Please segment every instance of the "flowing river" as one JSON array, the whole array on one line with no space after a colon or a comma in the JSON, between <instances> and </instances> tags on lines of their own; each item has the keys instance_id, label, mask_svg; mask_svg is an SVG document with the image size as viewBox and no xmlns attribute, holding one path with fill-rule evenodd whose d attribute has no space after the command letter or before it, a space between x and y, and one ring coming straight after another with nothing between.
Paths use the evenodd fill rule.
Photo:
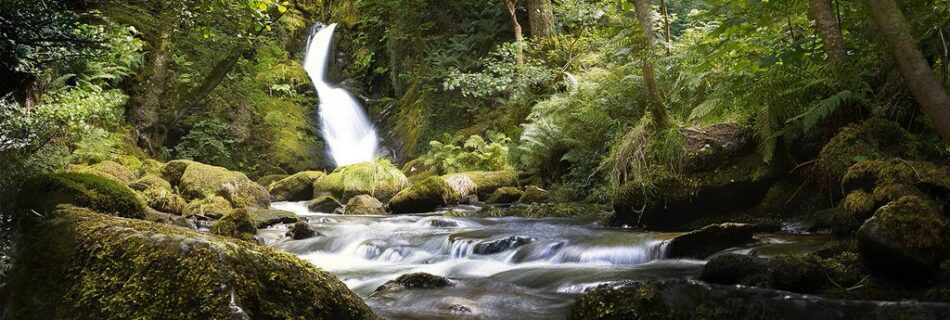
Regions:
<instances>
[{"instance_id":1,"label":"flowing river","mask_svg":"<svg viewBox=\"0 0 950 320\"><path fill-rule=\"evenodd\" d=\"M309 213L303 203L275 203L274 208L294 211L306 219L318 233L318 237L293 241L283 237L284 229L280 227L261 231L269 245L294 254L338 276L385 319L456 319L461 314L480 319L565 319L574 300L590 288L606 283L623 280L697 277L705 261L664 259L665 241L677 235L673 233L656 233L605 228L599 225L596 218L560 218L538 219L514 218L458 218L439 215L355 216ZM732 251L759 255L816 250L828 240L821 236L774 235L760 237L761 245ZM419 289L373 294L377 288L402 274L423 272L446 277L454 283L450 288Z\"/></svg>"}]
</instances>

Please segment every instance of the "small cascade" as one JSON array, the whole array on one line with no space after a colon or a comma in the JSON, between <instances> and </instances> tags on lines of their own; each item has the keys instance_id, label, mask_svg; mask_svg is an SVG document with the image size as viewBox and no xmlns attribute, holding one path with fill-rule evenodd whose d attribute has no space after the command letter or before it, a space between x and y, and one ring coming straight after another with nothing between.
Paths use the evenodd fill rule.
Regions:
<instances>
[{"instance_id":1,"label":"small cascade","mask_svg":"<svg viewBox=\"0 0 950 320\"><path fill-rule=\"evenodd\" d=\"M328 66L330 61L332 45L332 39L336 24L332 24L321 29L316 26L312 29L308 43L304 67L314 84L320 101L319 112L322 134L327 145L328 151L336 166L373 161L378 147L378 140L375 128L356 99L343 89L336 87L326 79Z\"/></svg>"}]
</instances>

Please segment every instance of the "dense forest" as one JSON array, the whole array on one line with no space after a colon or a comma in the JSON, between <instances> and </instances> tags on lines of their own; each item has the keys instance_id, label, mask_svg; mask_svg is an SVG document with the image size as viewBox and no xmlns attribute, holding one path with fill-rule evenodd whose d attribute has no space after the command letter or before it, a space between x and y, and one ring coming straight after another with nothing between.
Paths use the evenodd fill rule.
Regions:
<instances>
[{"instance_id":1,"label":"dense forest","mask_svg":"<svg viewBox=\"0 0 950 320\"><path fill-rule=\"evenodd\" d=\"M0 0L0 319L455 319L853 319L950 319L950 3L944 0L171 0ZM330 89L348 91L372 124L375 155L359 163L340 163L339 129L352 126L324 113L341 107ZM332 38L325 61L314 59L321 33ZM325 66L326 75L315 76L310 66Z\"/></svg>"}]
</instances>

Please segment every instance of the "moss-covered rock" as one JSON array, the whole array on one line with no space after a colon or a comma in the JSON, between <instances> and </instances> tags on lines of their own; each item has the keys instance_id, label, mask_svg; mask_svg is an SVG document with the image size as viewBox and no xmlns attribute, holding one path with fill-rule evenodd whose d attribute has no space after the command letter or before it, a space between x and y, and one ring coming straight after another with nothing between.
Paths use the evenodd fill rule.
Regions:
<instances>
[{"instance_id":1,"label":"moss-covered rock","mask_svg":"<svg viewBox=\"0 0 950 320\"><path fill-rule=\"evenodd\" d=\"M161 169L164 164L156 160L152 159L146 159L142 161L142 164L139 170L140 177L149 174L157 175L161 175Z\"/></svg>"},{"instance_id":2,"label":"moss-covered rock","mask_svg":"<svg viewBox=\"0 0 950 320\"><path fill-rule=\"evenodd\" d=\"M228 237L251 242L256 242L257 224L249 210L244 208L234 209L220 219L213 223L210 230L212 234Z\"/></svg>"},{"instance_id":3,"label":"moss-covered rock","mask_svg":"<svg viewBox=\"0 0 950 320\"><path fill-rule=\"evenodd\" d=\"M187 217L195 216L204 218L217 219L225 215L233 209L230 203L225 198L214 195L210 195L204 198L193 200L186 205L183 211L183 215Z\"/></svg>"},{"instance_id":4,"label":"moss-covered rock","mask_svg":"<svg viewBox=\"0 0 950 320\"><path fill-rule=\"evenodd\" d=\"M751 286L768 287L770 283L771 274L770 276L768 265L765 259L748 255L727 253L727 254L718 255L709 260L703 268L702 272L699 279L710 283L725 285L734 285L738 284Z\"/></svg>"},{"instance_id":5,"label":"moss-covered rock","mask_svg":"<svg viewBox=\"0 0 950 320\"><path fill-rule=\"evenodd\" d=\"M274 201L303 201L312 199L314 194L314 182L320 178L324 177L326 174L320 171L303 171L295 174L275 182L268 187L268 189Z\"/></svg>"},{"instance_id":6,"label":"moss-covered rock","mask_svg":"<svg viewBox=\"0 0 950 320\"><path fill-rule=\"evenodd\" d=\"M152 174L147 174L142 177L129 184L129 187L137 191L144 191L148 189L153 188L172 189L172 185L167 181L156 175Z\"/></svg>"},{"instance_id":7,"label":"moss-covered rock","mask_svg":"<svg viewBox=\"0 0 950 320\"><path fill-rule=\"evenodd\" d=\"M401 274L398 278L389 281L375 290L374 294L383 293L407 289L426 289L450 287L453 284L447 278L426 273L420 273Z\"/></svg>"},{"instance_id":8,"label":"moss-covered rock","mask_svg":"<svg viewBox=\"0 0 950 320\"><path fill-rule=\"evenodd\" d=\"M34 210L42 214L52 212L59 204L69 204L89 208L101 212L123 217L140 219L144 217L145 205L129 187L113 179L90 174L69 172L43 175L26 182L21 188L17 198L18 204L21 208Z\"/></svg>"},{"instance_id":9,"label":"moss-covered rock","mask_svg":"<svg viewBox=\"0 0 950 320\"><path fill-rule=\"evenodd\" d=\"M256 180L257 183L266 188L270 187L272 183L286 178L290 176L291 175L281 174L273 174L271 175L266 175Z\"/></svg>"},{"instance_id":10,"label":"moss-covered rock","mask_svg":"<svg viewBox=\"0 0 950 320\"><path fill-rule=\"evenodd\" d=\"M534 203L546 203L551 201L551 198L549 192L545 190L535 186L527 186L522 195L517 202L522 203L530 204Z\"/></svg>"},{"instance_id":11,"label":"moss-covered rock","mask_svg":"<svg viewBox=\"0 0 950 320\"><path fill-rule=\"evenodd\" d=\"M369 195L382 201L388 201L396 194L402 190L409 187L410 183L407 177L390 163L384 160L362 163L339 167L329 174L317 180L314 184L314 196L324 193L329 193L342 201L346 201L355 196L363 194Z\"/></svg>"},{"instance_id":12,"label":"moss-covered rock","mask_svg":"<svg viewBox=\"0 0 950 320\"><path fill-rule=\"evenodd\" d=\"M392 212L397 214L410 213L421 213L434 211L438 208L458 201L458 195L455 190L441 177L429 177L398 193L390 200L389 207Z\"/></svg>"},{"instance_id":13,"label":"moss-covered rock","mask_svg":"<svg viewBox=\"0 0 950 320\"><path fill-rule=\"evenodd\" d=\"M201 198L209 194L215 194L225 198L231 203L232 207L239 208L251 207L266 208L270 206L270 196L266 189L249 179L242 173L230 171L224 168L197 163L190 163L180 177L179 190L185 199L190 200Z\"/></svg>"},{"instance_id":14,"label":"moss-covered rock","mask_svg":"<svg viewBox=\"0 0 950 320\"><path fill-rule=\"evenodd\" d=\"M147 174L129 185L132 189L140 192L145 199L148 206L156 210L167 213L179 214L183 214L186 204L185 200L172 190L170 183L153 174Z\"/></svg>"},{"instance_id":15,"label":"moss-covered rock","mask_svg":"<svg viewBox=\"0 0 950 320\"><path fill-rule=\"evenodd\" d=\"M303 221L299 221L292 225L286 234L289 237L294 240L299 240L311 238L318 234L307 222Z\"/></svg>"},{"instance_id":16,"label":"moss-covered rock","mask_svg":"<svg viewBox=\"0 0 950 320\"><path fill-rule=\"evenodd\" d=\"M298 215L290 211L282 210L254 208L247 208L248 213L254 222L257 228L266 228L278 224L288 224L297 222L301 219Z\"/></svg>"},{"instance_id":17,"label":"moss-covered rock","mask_svg":"<svg viewBox=\"0 0 950 320\"><path fill-rule=\"evenodd\" d=\"M872 118L863 122L852 124L840 130L834 138L825 145L818 156L817 167L819 171L825 178L834 183L840 182L849 168L857 163L889 157L897 157L920 158L930 153L929 147L899 125L894 122L878 118Z\"/></svg>"},{"instance_id":18,"label":"moss-covered rock","mask_svg":"<svg viewBox=\"0 0 950 320\"><path fill-rule=\"evenodd\" d=\"M667 246L667 256L671 258L690 258L703 259L717 252L730 248L745 245L754 242L753 235L754 230L753 225L733 223L725 223L721 224L711 225L676 237L670 240Z\"/></svg>"},{"instance_id":19,"label":"moss-covered rock","mask_svg":"<svg viewBox=\"0 0 950 320\"><path fill-rule=\"evenodd\" d=\"M505 204L517 202L522 196L522 191L515 187L502 187L497 189L489 195L486 201L487 203L498 204Z\"/></svg>"},{"instance_id":20,"label":"moss-covered rock","mask_svg":"<svg viewBox=\"0 0 950 320\"><path fill-rule=\"evenodd\" d=\"M471 172L466 172L450 174L443 176L443 179L454 186L458 185L462 189L467 189L471 183L475 186L475 194L482 199L486 199L499 188L506 187L514 187L518 186L517 175L511 171L475 171ZM472 193L465 190L459 190L462 197Z\"/></svg>"},{"instance_id":21,"label":"moss-covered rock","mask_svg":"<svg viewBox=\"0 0 950 320\"><path fill-rule=\"evenodd\" d=\"M198 162L187 160L172 160L162 165L160 169L160 174L163 179L169 182L174 186L178 186L180 182L181 177L184 173L188 166Z\"/></svg>"},{"instance_id":22,"label":"moss-covered rock","mask_svg":"<svg viewBox=\"0 0 950 320\"><path fill-rule=\"evenodd\" d=\"M79 172L97 175L103 177L108 178L127 184L131 183L136 179L136 175L127 167L119 163L107 160L85 168Z\"/></svg>"},{"instance_id":23,"label":"moss-covered rock","mask_svg":"<svg viewBox=\"0 0 950 320\"><path fill-rule=\"evenodd\" d=\"M876 275L906 281L925 282L934 278L940 262L950 255L950 230L948 226L947 218L943 216L934 202L919 197L907 196L883 207L861 226L857 233L858 247L862 262Z\"/></svg>"},{"instance_id":24,"label":"moss-covered rock","mask_svg":"<svg viewBox=\"0 0 950 320\"><path fill-rule=\"evenodd\" d=\"M349 199L344 210L345 214L350 215L384 215L386 212L384 204L372 196L366 195L359 195Z\"/></svg>"},{"instance_id":25,"label":"moss-covered rock","mask_svg":"<svg viewBox=\"0 0 950 320\"><path fill-rule=\"evenodd\" d=\"M324 193L307 202L307 206L310 211L324 213L331 213L344 206L338 200L328 193Z\"/></svg>"},{"instance_id":26,"label":"moss-covered rock","mask_svg":"<svg viewBox=\"0 0 950 320\"><path fill-rule=\"evenodd\" d=\"M144 221L116 218L80 209L59 210L51 219L36 222L23 229L22 242L16 249L17 262L10 284L12 294L4 315L10 319L341 319L375 319L373 312L335 276L320 270L309 263L275 249L204 233Z\"/></svg>"},{"instance_id":27,"label":"moss-covered rock","mask_svg":"<svg viewBox=\"0 0 950 320\"><path fill-rule=\"evenodd\" d=\"M828 269L824 267L821 258L812 254L798 254L794 255L784 255L773 258L768 263L771 275L771 286L775 289L808 294L816 293L832 285L830 276L828 276Z\"/></svg>"}]
</instances>

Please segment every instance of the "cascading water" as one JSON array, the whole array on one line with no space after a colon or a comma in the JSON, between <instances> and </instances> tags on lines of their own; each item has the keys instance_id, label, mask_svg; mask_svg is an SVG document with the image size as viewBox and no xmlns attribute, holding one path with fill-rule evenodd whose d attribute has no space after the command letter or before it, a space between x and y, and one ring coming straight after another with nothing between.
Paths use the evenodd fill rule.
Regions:
<instances>
[{"instance_id":1,"label":"cascading water","mask_svg":"<svg viewBox=\"0 0 950 320\"><path fill-rule=\"evenodd\" d=\"M304 67L314 84L320 101L319 112L322 133L330 154L336 166L341 166L356 163L373 161L376 154L378 141L375 129L360 105L348 92L329 83L326 78L327 71L331 54L332 39L336 24L332 24L321 29L316 26L312 30L308 43Z\"/></svg>"}]
</instances>

